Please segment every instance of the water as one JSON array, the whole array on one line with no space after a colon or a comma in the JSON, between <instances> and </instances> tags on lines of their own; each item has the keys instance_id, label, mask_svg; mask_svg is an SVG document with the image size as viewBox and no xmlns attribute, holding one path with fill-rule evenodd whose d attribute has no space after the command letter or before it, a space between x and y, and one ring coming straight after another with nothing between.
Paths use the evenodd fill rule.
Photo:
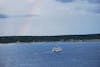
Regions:
<instances>
[{"instance_id":1,"label":"water","mask_svg":"<svg viewBox=\"0 0 100 67\"><path fill-rule=\"evenodd\" d=\"M100 42L54 42L56 43L52 42L47 42L49 43L42 42L44 43L20 43L4 44L0 44L0 67L100 67ZM51 51L53 47L56 47L54 46L58 46L62 48L63 50L64 51L60 52L55 53Z\"/></svg>"}]
</instances>

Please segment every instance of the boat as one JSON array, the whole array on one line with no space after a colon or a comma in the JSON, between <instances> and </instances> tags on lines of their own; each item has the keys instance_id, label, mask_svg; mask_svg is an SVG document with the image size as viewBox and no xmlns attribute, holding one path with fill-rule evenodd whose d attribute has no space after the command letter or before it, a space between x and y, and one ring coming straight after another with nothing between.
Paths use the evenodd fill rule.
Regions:
<instances>
[{"instance_id":1,"label":"boat","mask_svg":"<svg viewBox=\"0 0 100 67\"><path fill-rule=\"evenodd\" d=\"M60 47L53 47L52 50L52 52L61 52L62 50L62 48Z\"/></svg>"}]
</instances>

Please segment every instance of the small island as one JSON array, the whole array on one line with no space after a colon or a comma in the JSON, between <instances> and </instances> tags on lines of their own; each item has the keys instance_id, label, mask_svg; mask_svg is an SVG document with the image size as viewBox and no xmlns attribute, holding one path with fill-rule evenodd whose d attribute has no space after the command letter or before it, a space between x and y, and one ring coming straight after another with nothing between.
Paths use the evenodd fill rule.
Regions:
<instances>
[{"instance_id":1,"label":"small island","mask_svg":"<svg viewBox=\"0 0 100 67\"><path fill-rule=\"evenodd\" d=\"M11 43L24 42L67 42L65 41L70 42L76 42L80 41L78 42L83 41L100 41L100 34L89 34L87 35L66 35L52 36L1 36L0 39L0 43Z\"/></svg>"}]
</instances>

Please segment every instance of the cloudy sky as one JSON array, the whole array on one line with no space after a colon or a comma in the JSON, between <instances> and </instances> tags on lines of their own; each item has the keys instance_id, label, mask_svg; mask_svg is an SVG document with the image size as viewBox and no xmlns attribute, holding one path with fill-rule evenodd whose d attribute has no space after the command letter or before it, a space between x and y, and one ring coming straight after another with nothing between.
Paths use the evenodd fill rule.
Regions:
<instances>
[{"instance_id":1,"label":"cloudy sky","mask_svg":"<svg viewBox=\"0 0 100 67\"><path fill-rule=\"evenodd\" d=\"M0 0L0 15L4 15L8 17L6 18L0 18L0 36L15 36L34 35L32 36L39 35L37 36L46 35L61 35L78 34L87 34L100 33L100 0Z\"/></svg>"}]
</instances>

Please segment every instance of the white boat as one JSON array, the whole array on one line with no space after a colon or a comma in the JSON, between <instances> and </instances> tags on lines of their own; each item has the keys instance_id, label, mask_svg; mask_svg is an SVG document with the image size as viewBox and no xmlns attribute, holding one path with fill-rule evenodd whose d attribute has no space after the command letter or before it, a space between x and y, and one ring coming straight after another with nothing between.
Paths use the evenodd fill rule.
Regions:
<instances>
[{"instance_id":1,"label":"white boat","mask_svg":"<svg viewBox=\"0 0 100 67\"><path fill-rule=\"evenodd\" d=\"M60 47L53 47L52 50L52 52L61 52L62 50L62 48Z\"/></svg>"}]
</instances>

